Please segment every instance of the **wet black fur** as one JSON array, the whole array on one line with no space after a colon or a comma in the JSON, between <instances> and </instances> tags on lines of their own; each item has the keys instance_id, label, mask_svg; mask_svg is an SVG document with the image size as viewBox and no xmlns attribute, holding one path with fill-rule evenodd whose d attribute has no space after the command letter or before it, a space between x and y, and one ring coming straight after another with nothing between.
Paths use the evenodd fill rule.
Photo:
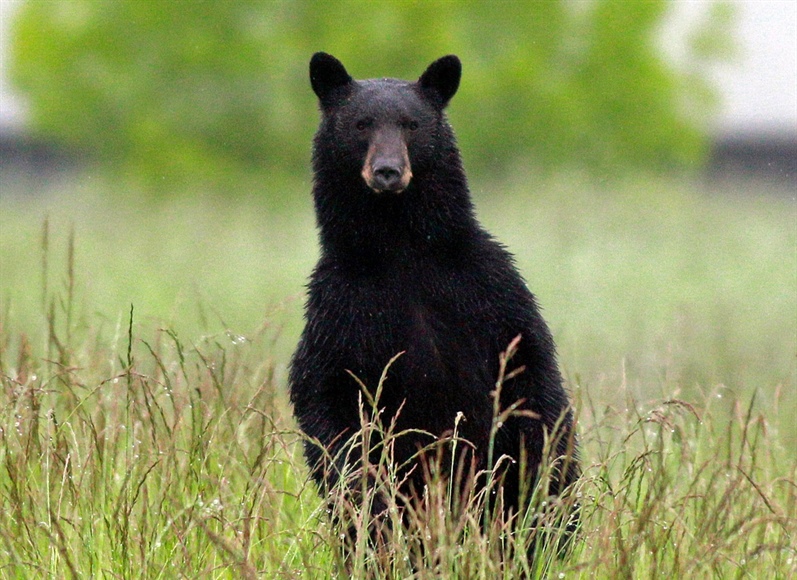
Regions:
<instances>
[{"instance_id":1,"label":"wet black fur","mask_svg":"<svg viewBox=\"0 0 797 580\"><path fill-rule=\"evenodd\" d=\"M532 295L514 265L511 255L480 226L476 219L455 138L442 110L459 87L460 63L455 56L444 57L431 65L418 82L383 79L354 81L335 57L319 52L311 61L311 83L320 100L321 122L313 145L314 197L322 253L310 280L306 311L306 325L290 368L290 394L300 429L337 457L345 441L360 428L357 376L369 389L375 389L389 359L403 352L389 370L379 403L385 424L399 412L396 429L420 429L438 436L451 433L457 413L465 414L458 434L475 444L475 469L485 468L493 408L492 395L499 372L499 356L517 335L522 337L509 369L525 369L502 386L501 409L520 401L520 409L535 412L540 419L513 415L496 434L495 457L506 455L517 460L525 453L530 467L526 475L532 483L542 456L545 431L557 439L555 455L572 458L550 489L554 493L577 478L572 417L556 359L554 341ZM406 143L413 177L405 191L377 193L367 186L361 174L370 136L380 126L401 132ZM337 481L337 469L327 464L320 446L308 441L304 450L314 478L324 491ZM503 491L506 508L517 511L521 485L516 464L506 474ZM427 436L401 436L396 443L396 460L401 462L432 441ZM422 489L422 470L416 470L407 487L413 494Z\"/></svg>"}]
</instances>

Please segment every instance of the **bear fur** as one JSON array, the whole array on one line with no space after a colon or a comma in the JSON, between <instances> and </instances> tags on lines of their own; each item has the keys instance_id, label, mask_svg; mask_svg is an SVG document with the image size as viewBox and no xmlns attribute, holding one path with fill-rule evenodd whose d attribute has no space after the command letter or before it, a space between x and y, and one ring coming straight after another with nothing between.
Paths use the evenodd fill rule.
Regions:
<instances>
[{"instance_id":1,"label":"bear fur","mask_svg":"<svg viewBox=\"0 0 797 580\"><path fill-rule=\"evenodd\" d=\"M554 442L551 456L561 460L548 489L555 495L578 477L573 419L557 364L553 339L532 295L514 265L512 256L482 228L476 220L458 148L443 110L458 89L462 65L455 55L446 56L432 63L416 83L384 78L356 82L336 58L319 52L310 61L310 80L320 104L321 120L313 145L314 197L320 240L320 258L309 281L304 330L290 367L290 395L298 425L307 436L305 454L314 478L324 492L336 484L348 461L344 448L348 439L361 428L362 388L376 390L388 362L400 354L387 369L378 404L384 424L395 422L395 431L414 430L395 440L394 461L401 466L435 438L452 434L458 414L457 435L471 442L470 467L476 474L487 467L489 438L494 414L493 395L499 375L501 355L516 337L521 337L506 372L519 371L501 385L500 410L516 407L495 435L493 458L511 457L501 489L505 511L522 509L520 490L534 484L547 437ZM412 495L422 494L424 469L407 470L406 490ZM519 481L521 458L527 462L526 481Z\"/></svg>"}]
</instances>

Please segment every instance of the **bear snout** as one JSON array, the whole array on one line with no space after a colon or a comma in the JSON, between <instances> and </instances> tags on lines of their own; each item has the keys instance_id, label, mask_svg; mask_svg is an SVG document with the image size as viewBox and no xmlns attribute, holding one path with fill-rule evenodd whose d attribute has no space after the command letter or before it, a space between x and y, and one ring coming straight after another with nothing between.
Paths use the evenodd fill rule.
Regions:
<instances>
[{"instance_id":1,"label":"bear snout","mask_svg":"<svg viewBox=\"0 0 797 580\"><path fill-rule=\"evenodd\" d=\"M362 172L362 176L368 186L376 192L388 192L399 193L405 190L410 182L412 175L406 143L399 132L389 131L378 131L374 136L369 146Z\"/></svg>"},{"instance_id":2,"label":"bear snout","mask_svg":"<svg viewBox=\"0 0 797 580\"><path fill-rule=\"evenodd\" d=\"M374 168L370 185L375 189L383 191L397 191L404 188L401 183L401 171L397 167L390 165L383 165Z\"/></svg>"}]
</instances>

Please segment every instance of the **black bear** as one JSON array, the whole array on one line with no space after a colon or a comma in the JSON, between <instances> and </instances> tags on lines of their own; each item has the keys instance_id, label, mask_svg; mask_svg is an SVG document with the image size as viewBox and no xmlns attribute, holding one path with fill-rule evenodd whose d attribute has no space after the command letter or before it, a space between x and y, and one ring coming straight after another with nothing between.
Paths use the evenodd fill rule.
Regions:
<instances>
[{"instance_id":1,"label":"black bear","mask_svg":"<svg viewBox=\"0 0 797 580\"><path fill-rule=\"evenodd\" d=\"M376 389L388 362L401 352L386 372L378 402L384 422L393 421L397 432L410 431L394 441L393 459L397 465L412 465L420 449L455 430L472 444L469 460L475 473L488 467L488 457L511 457L500 487L505 511L510 514L521 509L522 491L534 483L547 439L554 442L552 456L560 461L550 484L550 492L556 494L578 477L573 420L558 368L552 336L509 253L482 228L475 218L461 158L443 109L458 89L462 67L456 55L445 56L432 63L416 83L387 78L355 82L341 62L327 53L316 53L310 63L310 81L320 103L321 121L313 148L314 198L322 254L309 282L305 327L290 369L290 394L298 424L308 437L304 451L315 479L324 491L336 483L350 460L343 447L361 425L362 388ZM500 393L500 410L512 409L490 443L501 354L520 336ZM405 484L410 495L422 493L424 469L408 469ZM528 466L521 476L520 463Z\"/></svg>"}]
</instances>

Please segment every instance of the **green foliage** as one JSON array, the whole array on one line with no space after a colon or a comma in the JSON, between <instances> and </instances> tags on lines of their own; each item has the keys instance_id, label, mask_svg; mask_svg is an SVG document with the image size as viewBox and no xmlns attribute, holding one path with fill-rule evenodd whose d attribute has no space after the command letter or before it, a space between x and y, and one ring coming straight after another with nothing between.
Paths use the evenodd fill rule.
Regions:
<instances>
[{"instance_id":1,"label":"green foliage","mask_svg":"<svg viewBox=\"0 0 797 580\"><path fill-rule=\"evenodd\" d=\"M323 49L340 57L357 79L385 75L414 79L433 58L455 52L464 62L463 85L450 110L468 163L475 168L497 172L517 163L550 169L577 167L600 176L632 168L654 170L687 167L699 161L705 147L702 133L710 92L695 73L675 68L664 57L657 38L672 6L664 0L631 2L619 0L484 3L473 1L394 2L283 0L268 2L209 2L54 0L22 4L14 29L12 77L29 102L33 127L43 135L83 151L124 177L137 176L162 191L224 180L229 176L258 168L286 172L307 171L310 138L316 124L314 99L307 78L307 63L312 52ZM701 41L686 51L690 63L715 57L725 29L719 16L703 23Z\"/></svg>"},{"instance_id":2,"label":"green foliage","mask_svg":"<svg viewBox=\"0 0 797 580\"><path fill-rule=\"evenodd\" d=\"M432 477L423 502L408 505L398 496L399 482L387 465L390 442L401 434L363 416L360 430L351 434L352 453L363 458L351 480L371 479L388 503L386 542L368 543L372 493L335 489L324 503L308 479L276 361L269 358L270 324L246 337L228 333L207 336L189 345L170 329L154 332L136 320L133 309L113 340L98 339L95 327L76 332L69 326L70 297L47 295L54 305L44 323L47 340L37 345L0 327L0 547L2 578L171 577L236 578L522 578L789 578L797 572L794 536L797 532L797 471L785 437L772 423L793 418L794 392L781 392L770 403L747 398L725 403L721 386L689 402L671 398L640 403L627 392L625 381L608 386L626 397L621 406L605 405L605 393L576 390L585 474L574 490L582 509L581 531L569 556L555 557L562 506L534 493L532 517L546 527L510 526L499 516L481 526L484 497L468 495L466 503L450 505L444 479ZM354 522L353 547L347 568L340 559L341 531L330 523L330 511ZM523 549L542 529L551 542L538 542L531 568ZM371 443L381 448L379 464L367 462Z\"/></svg>"},{"instance_id":3,"label":"green foliage","mask_svg":"<svg viewBox=\"0 0 797 580\"><path fill-rule=\"evenodd\" d=\"M335 564L340 539L308 477L286 395L285 369L301 328L301 301L288 302L275 316L272 305L297 291L314 261L313 219L309 199L304 213L276 215L259 199L164 199L157 212L129 194L114 200L107 189L64 188L55 195L0 195L0 430L0 578L91 577L327 578L346 575ZM797 503L795 349L797 322L795 203L788 194L751 196L752 185L720 197L647 179L643 194L627 184L610 195L579 182L558 181L540 186L532 203L521 195L530 178L525 173L497 188L508 194L477 203L482 219L512 250L546 311L577 408L585 476L579 488L583 527L571 557L561 561L541 556L529 578L789 578L797 575ZM382 555L363 540L369 521L362 504L340 501L334 507L362 517L350 577L517 578L525 565L516 553L504 563L496 549L500 541L523 541L498 527L482 534L478 512L470 508L452 518L440 495L431 494L427 510L408 513L416 528L393 537ZM397 489L389 473L378 473L386 492ZM396 574L376 574L385 562ZM370 425L351 438L363 442ZM306 183L289 189L298 198Z\"/></svg>"},{"instance_id":4,"label":"green foliage","mask_svg":"<svg viewBox=\"0 0 797 580\"><path fill-rule=\"evenodd\" d=\"M557 341L562 369L571 377L591 367L616 380L623 369L636 372L646 368L645 381L664 377L691 390L695 384L723 383L732 389L794 383L797 297L794 266L797 260L796 208L788 189L761 191L750 182L718 195L690 186L652 179L616 184L611 195L579 179L538 182L529 194L529 172L499 183L473 182L475 192L502 192L477 196L476 206L481 222L515 253L517 264L538 297ZM0 321L7 329L30 334L41 312L40 274L42 221L50 215L48 288L64 287L59 273L70 268L64 256L69 230L74 228L76 292L80 297L72 319L84 326L83 316L103 313L111 330L135 303L140 320L161 321L188 337L213 332L220 325L242 331L267 313L272 323L284 325L284 339L275 346L287 361L302 329L302 291L318 253L308 184L297 181L280 189L302 206L277 212L254 193L233 202L220 196L177 197L159 202L156 210L130 190L119 191L117 184L92 183L66 184L50 194L23 189L16 195L5 181L0 205Z\"/></svg>"}]
</instances>

